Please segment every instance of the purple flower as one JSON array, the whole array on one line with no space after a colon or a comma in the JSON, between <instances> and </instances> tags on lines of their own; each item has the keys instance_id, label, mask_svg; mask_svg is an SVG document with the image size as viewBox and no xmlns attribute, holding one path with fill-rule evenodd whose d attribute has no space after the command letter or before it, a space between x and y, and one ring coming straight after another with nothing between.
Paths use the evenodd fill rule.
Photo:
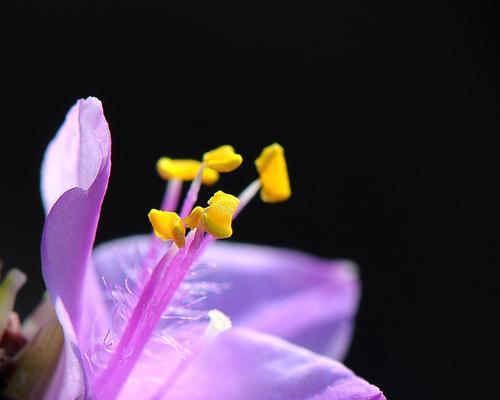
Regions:
<instances>
[{"instance_id":1,"label":"purple flower","mask_svg":"<svg viewBox=\"0 0 500 400\"><path fill-rule=\"evenodd\" d=\"M385 399L380 390L358 377L340 363L319 354L341 359L349 345L359 294L359 286L355 268L350 262L322 260L296 251L259 246L216 241L201 228L192 230L178 247L170 241L162 242L152 235L126 238L101 245L93 250L94 239L111 169L111 139L100 101L94 98L79 101L69 112L63 125L48 148L43 162L41 190L47 215L41 244L43 277L64 333L64 348L55 374L45 395L46 399L216 399L278 399L319 399L352 400ZM180 187L179 181L172 180L162 209L175 210ZM196 199L197 187L193 183L180 216L187 217ZM211 221L207 218L204 223L208 232ZM245 202L243 193L238 211ZM259 186L254 184L249 190L254 192Z\"/></svg>"}]
</instances>

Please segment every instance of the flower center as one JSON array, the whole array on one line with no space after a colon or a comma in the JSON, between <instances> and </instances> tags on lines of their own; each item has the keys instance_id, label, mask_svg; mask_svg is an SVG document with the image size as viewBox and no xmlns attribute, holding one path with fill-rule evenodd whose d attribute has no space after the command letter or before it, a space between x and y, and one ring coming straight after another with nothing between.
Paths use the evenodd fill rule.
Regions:
<instances>
[{"instance_id":1,"label":"flower center","mask_svg":"<svg viewBox=\"0 0 500 400\"><path fill-rule=\"evenodd\" d=\"M193 207L197 200L201 184L213 184L219 179L219 174L235 170L242 162L242 157L234 151L232 146L225 145L204 154L202 162L195 160L176 160L165 157L160 159L157 164L157 171L162 178L168 180L167 190L160 210L152 209L148 215L154 232L135 291L137 298L122 331L118 334L119 340L108 361L105 369L96 377L94 387L98 398L112 399L118 395L133 368L158 326L160 320L165 316L179 292L181 285L207 245L214 240L228 238L233 234L232 223L234 218L260 190L262 200L268 202L277 202L286 200L291 194L283 148L276 143L265 148L255 163L260 177L249 185L238 197L218 191L209 199L207 207ZM187 180L192 180L179 215L175 212L178 206L182 182ZM208 316L217 329L231 325L219 314L212 312ZM160 259L163 241L172 242ZM186 236L186 228L191 229Z\"/></svg>"}]
</instances>

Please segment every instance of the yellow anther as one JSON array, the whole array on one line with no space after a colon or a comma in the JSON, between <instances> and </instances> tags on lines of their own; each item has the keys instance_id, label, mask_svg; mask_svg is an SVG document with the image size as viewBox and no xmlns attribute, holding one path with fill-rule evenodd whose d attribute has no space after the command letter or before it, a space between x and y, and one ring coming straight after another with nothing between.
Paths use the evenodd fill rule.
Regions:
<instances>
[{"instance_id":1,"label":"yellow anther","mask_svg":"<svg viewBox=\"0 0 500 400\"><path fill-rule=\"evenodd\" d=\"M291 195L291 191L286 162L284 154L284 150L282 146L276 143L264 148L260 156L256 159L255 164L260 176L260 180L262 187L260 194L262 201L270 203L281 202L287 200Z\"/></svg>"},{"instance_id":2,"label":"yellow anther","mask_svg":"<svg viewBox=\"0 0 500 400\"><path fill-rule=\"evenodd\" d=\"M233 195L227 194L221 191L218 191L212 196L208 202L209 206L206 208L202 219L204 228L213 236L221 239L230 237L232 234L232 229L231 225L233 216L239 203L239 199Z\"/></svg>"},{"instance_id":3,"label":"yellow anther","mask_svg":"<svg viewBox=\"0 0 500 400\"><path fill-rule=\"evenodd\" d=\"M221 239L230 237L232 234L232 227L231 229L232 218L236 210L240 200L235 196L218 191L208 201L209 206L205 208L198 206L194 208L189 216L184 219L184 223L191 229L198 227L201 223L202 228L215 237Z\"/></svg>"},{"instance_id":4,"label":"yellow anther","mask_svg":"<svg viewBox=\"0 0 500 400\"><path fill-rule=\"evenodd\" d=\"M185 244L185 228L181 219L175 212L163 211L153 209L149 212L148 217L153 227L155 235L162 240L173 240L179 248L183 247Z\"/></svg>"},{"instance_id":5,"label":"yellow anther","mask_svg":"<svg viewBox=\"0 0 500 400\"><path fill-rule=\"evenodd\" d=\"M240 166L243 160L241 155L236 153L233 147L229 145L224 145L205 153L203 156L203 162L209 167L219 172L230 172L234 170Z\"/></svg>"},{"instance_id":6,"label":"yellow anther","mask_svg":"<svg viewBox=\"0 0 500 400\"><path fill-rule=\"evenodd\" d=\"M157 172L164 180L177 179L187 181L191 181L195 179L202 163L196 160L184 159L171 159L167 157L161 157L157 163ZM202 178L203 185L213 185L219 178L218 172L211 168L204 167Z\"/></svg>"},{"instance_id":7,"label":"yellow anther","mask_svg":"<svg viewBox=\"0 0 500 400\"><path fill-rule=\"evenodd\" d=\"M187 226L191 229L192 229L196 228L199 224L201 219L202 218L205 211L204 207L198 206L192 210L190 215L183 220L186 226Z\"/></svg>"}]
</instances>

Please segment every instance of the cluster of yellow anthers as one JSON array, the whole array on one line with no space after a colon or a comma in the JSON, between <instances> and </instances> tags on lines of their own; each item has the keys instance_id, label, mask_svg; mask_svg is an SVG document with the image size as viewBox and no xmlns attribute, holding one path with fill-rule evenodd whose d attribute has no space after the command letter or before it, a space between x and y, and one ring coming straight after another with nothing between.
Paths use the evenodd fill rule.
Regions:
<instances>
[{"instance_id":1,"label":"cluster of yellow anthers","mask_svg":"<svg viewBox=\"0 0 500 400\"><path fill-rule=\"evenodd\" d=\"M183 247L185 243L186 227L193 229L202 229L218 239L229 238L232 234L231 222L240 202L239 198L218 190L208 201L208 207L197 206L193 208L188 216L181 218L176 212L152 209L148 215L156 236L163 240L173 240L178 247ZM237 154L232 146L225 145L203 154L203 161L187 159L171 159L163 156L157 163L157 172L164 180L192 181L197 179L207 185L213 185L219 178L219 172L231 172L240 166L243 160L241 155ZM282 146L276 143L265 148L255 162L256 167L259 174L259 179L252 183L247 190L242 192L241 197L245 197L242 201L246 204L256 190L260 190L261 199L265 202L273 203L287 200L291 194L286 162Z\"/></svg>"}]
</instances>

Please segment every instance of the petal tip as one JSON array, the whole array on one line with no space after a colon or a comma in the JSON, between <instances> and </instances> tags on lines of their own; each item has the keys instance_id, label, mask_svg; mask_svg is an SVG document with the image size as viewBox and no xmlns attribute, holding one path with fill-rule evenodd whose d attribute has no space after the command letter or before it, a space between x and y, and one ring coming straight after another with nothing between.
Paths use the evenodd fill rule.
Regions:
<instances>
[{"instance_id":1,"label":"petal tip","mask_svg":"<svg viewBox=\"0 0 500 400\"><path fill-rule=\"evenodd\" d=\"M360 269L358 265L359 264L357 264L351 260L347 259L341 259L339 260L335 260L335 264L337 265L338 269L342 275L346 280L355 280L355 281L359 280L360 276Z\"/></svg>"},{"instance_id":2,"label":"petal tip","mask_svg":"<svg viewBox=\"0 0 500 400\"><path fill-rule=\"evenodd\" d=\"M109 168L103 168L110 165L111 142L110 131L104 113L101 101L93 96L85 99L78 99L68 112L62 125L48 146L42 163L41 174L41 186L42 198L47 214L60 196L71 188L80 187L87 190L95 180L101 171L109 175Z\"/></svg>"}]
</instances>

